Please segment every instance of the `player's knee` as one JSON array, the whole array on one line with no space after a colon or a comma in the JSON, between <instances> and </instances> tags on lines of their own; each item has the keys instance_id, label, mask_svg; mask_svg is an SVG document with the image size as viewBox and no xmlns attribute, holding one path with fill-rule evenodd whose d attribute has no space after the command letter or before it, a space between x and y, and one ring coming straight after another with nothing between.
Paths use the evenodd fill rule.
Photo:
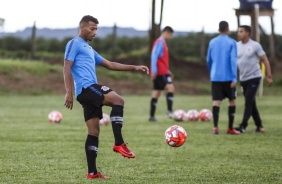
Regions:
<instances>
[{"instance_id":1,"label":"player's knee","mask_svg":"<svg viewBox=\"0 0 282 184\"><path fill-rule=\"evenodd\" d=\"M98 126L94 128L89 128L88 130L88 134L92 136L99 137L100 129L100 127Z\"/></svg>"},{"instance_id":2,"label":"player's knee","mask_svg":"<svg viewBox=\"0 0 282 184\"><path fill-rule=\"evenodd\" d=\"M175 91L175 87L173 85L170 90L168 92L174 93Z\"/></svg>"},{"instance_id":3,"label":"player's knee","mask_svg":"<svg viewBox=\"0 0 282 184\"><path fill-rule=\"evenodd\" d=\"M88 130L88 134L92 136L99 137L100 130Z\"/></svg>"},{"instance_id":4,"label":"player's knee","mask_svg":"<svg viewBox=\"0 0 282 184\"><path fill-rule=\"evenodd\" d=\"M124 106L124 99L122 97L118 96L114 101L113 105L117 105Z\"/></svg>"},{"instance_id":5,"label":"player's knee","mask_svg":"<svg viewBox=\"0 0 282 184\"><path fill-rule=\"evenodd\" d=\"M221 102L222 101L216 101L218 100L214 101L213 102L213 106L220 106Z\"/></svg>"},{"instance_id":6,"label":"player's knee","mask_svg":"<svg viewBox=\"0 0 282 184\"><path fill-rule=\"evenodd\" d=\"M154 98L159 98L160 94L160 91L158 91L154 90L152 93L151 97Z\"/></svg>"},{"instance_id":7,"label":"player's knee","mask_svg":"<svg viewBox=\"0 0 282 184\"><path fill-rule=\"evenodd\" d=\"M174 93L175 91L175 89L174 85L171 84L167 86L167 91L171 93Z\"/></svg>"}]
</instances>

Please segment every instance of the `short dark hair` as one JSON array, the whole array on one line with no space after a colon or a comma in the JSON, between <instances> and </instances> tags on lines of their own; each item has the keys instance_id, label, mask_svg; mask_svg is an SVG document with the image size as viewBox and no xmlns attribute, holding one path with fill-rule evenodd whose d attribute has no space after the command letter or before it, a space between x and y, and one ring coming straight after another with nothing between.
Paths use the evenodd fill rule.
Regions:
<instances>
[{"instance_id":1,"label":"short dark hair","mask_svg":"<svg viewBox=\"0 0 282 184\"><path fill-rule=\"evenodd\" d=\"M94 22L95 24L99 24L99 23L98 19L97 19L90 15L86 15L81 18L83 19L81 19L79 24L83 24L86 23L86 24L90 22Z\"/></svg>"},{"instance_id":2,"label":"short dark hair","mask_svg":"<svg viewBox=\"0 0 282 184\"><path fill-rule=\"evenodd\" d=\"M173 27L167 26L165 26L162 31L163 32L168 32L173 33L175 31L171 28Z\"/></svg>"},{"instance_id":3,"label":"short dark hair","mask_svg":"<svg viewBox=\"0 0 282 184\"><path fill-rule=\"evenodd\" d=\"M247 25L242 25L238 27L240 28L244 28L245 31L249 33L250 36L251 34L251 27Z\"/></svg>"},{"instance_id":4,"label":"short dark hair","mask_svg":"<svg viewBox=\"0 0 282 184\"><path fill-rule=\"evenodd\" d=\"M219 30L220 32L224 32L228 30L229 26L228 22L226 21L222 21L220 22L219 23Z\"/></svg>"}]
</instances>

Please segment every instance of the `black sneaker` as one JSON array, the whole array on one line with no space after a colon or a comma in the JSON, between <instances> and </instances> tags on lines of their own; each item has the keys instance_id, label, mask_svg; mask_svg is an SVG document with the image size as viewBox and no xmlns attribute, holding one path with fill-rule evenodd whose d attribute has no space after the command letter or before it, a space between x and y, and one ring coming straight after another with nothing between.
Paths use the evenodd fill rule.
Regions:
<instances>
[{"instance_id":1,"label":"black sneaker","mask_svg":"<svg viewBox=\"0 0 282 184\"><path fill-rule=\"evenodd\" d=\"M242 127L238 127L234 129L238 131L241 133L244 133L246 130Z\"/></svg>"},{"instance_id":2,"label":"black sneaker","mask_svg":"<svg viewBox=\"0 0 282 184\"><path fill-rule=\"evenodd\" d=\"M158 120L154 117L150 117L148 121L153 122L158 122Z\"/></svg>"}]
</instances>

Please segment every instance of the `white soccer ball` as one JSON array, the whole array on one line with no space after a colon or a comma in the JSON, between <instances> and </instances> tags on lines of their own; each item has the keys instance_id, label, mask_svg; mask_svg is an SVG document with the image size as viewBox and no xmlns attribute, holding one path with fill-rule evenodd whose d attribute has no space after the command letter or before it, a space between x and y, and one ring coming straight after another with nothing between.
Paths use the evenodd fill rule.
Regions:
<instances>
[{"instance_id":1,"label":"white soccer ball","mask_svg":"<svg viewBox=\"0 0 282 184\"><path fill-rule=\"evenodd\" d=\"M101 118L99 122L100 126L105 126L109 125L110 121L110 118L108 114L104 113L103 112L103 116L102 120Z\"/></svg>"},{"instance_id":2,"label":"white soccer ball","mask_svg":"<svg viewBox=\"0 0 282 184\"><path fill-rule=\"evenodd\" d=\"M189 121L198 121L199 117L199 112L197 110L193 109L189 110L186 114L186 118L185 119Z\"/></svg>"},{"instance_id":3,"label":"white soccer ball","mask_svg":"<svg viewBox=\"0 0 282 184\"><path fill-rule=\"evenodd\" d=\"M174 125L170 127L165 131L165 140L168 145L172 147L177 147L181 146L185 143L187 135L187 134L183 127L176 125Z\"/></svg>"},{"instance_id":4,"label":"white soccer ball","mask_svg":"<svg viewBox=\"0 0 282 184\"><path fill-rule=\"evenodd\" d=\"M203 121L210 121L211 120L213 116L212 117L212 112L208 109L202 109L199 114L199 118Z\"/></svg>"},{"instance_id":5,"label":"white soccer ball","mask_svg":"<svg viewBox=\"0 0 282 184\"><path fill-rule=\"evenodd\" d=\"M186 112L184 110L180 109L176 110L173 112L173 119L176 121L184 121L185 120Z\"/></svg>"},{"instance_id":6,"label":"white soccer ball","mask_svg":"<svg viewBox=\"0 0 282 184\"><path fill-rule=\"evenodd\" d=\"M53 111L48 114L48 118L50 123L60 123L62 120L62 114L58 111Z\"/></svg>"}]
</instances>

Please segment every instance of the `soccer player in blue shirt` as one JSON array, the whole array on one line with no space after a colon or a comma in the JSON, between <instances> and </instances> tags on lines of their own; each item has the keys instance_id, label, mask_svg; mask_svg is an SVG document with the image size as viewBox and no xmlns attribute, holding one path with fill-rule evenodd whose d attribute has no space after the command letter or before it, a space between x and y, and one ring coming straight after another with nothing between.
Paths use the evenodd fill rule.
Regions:
<instances>
[{"instance_id":1,"label":"soccer player in blue shirt","mask_svg":"<svg viewBox=\"0 0 282 184\"><path fill-rule=\"evenodd\" d=\"M229 31L229 27L228 22L222 20L219 24L219 33L221 34L214 38L210 41L208 50L207 59L208 68L210 73L210 77L212 88L213 109L212 110L213 115L214 127L213 133L218 135L218 123L220 108L221 101L225 98L229 98L229 110L228 108L229 125L227 131L228 134L240 134L240 132L234 129L233 126L236 107L235 101L236 99L236 94L237 72L237 48L236 41L232 39L228 36Z\"/></svg>"},{"instance_id":2,"label":"soccer player in blue shirt","mask_svg":"<svg viewBox=\"0 0 282 184\"><path fill-rule=\"evenodd\" d=\"M88 43L88 41L92 41L96 35L98 24L98 20L90 15L85 15L79 23L80 31L79 35L67 43L65 52L64 63L64 80L66 92L65 101L65 105L68 109L72 109L73 105L73 97L74 93L73 88L73 81L75 88L75 96L78 102L82 105L84 112L84 117L88 131L88 135L85 144L85 149L88 167L88 171L87 178L93 179L98 178L109 178L97 171L96 164L96 159L98 152L99 121L102 117L102 105L113 107L110 115L115 142L113 146L113 150L120 153L123 156L129 158L135 158L135 154L129 150L123 140L121 131L123 122L123 113L124 101L122 97L121 97L107 86L98 85L95 66L100 65L110 70L123 71L141 71L149 73L149 69L145 66L126 65L109 61L100 56Z\"/></svg>"}]
</instances>

